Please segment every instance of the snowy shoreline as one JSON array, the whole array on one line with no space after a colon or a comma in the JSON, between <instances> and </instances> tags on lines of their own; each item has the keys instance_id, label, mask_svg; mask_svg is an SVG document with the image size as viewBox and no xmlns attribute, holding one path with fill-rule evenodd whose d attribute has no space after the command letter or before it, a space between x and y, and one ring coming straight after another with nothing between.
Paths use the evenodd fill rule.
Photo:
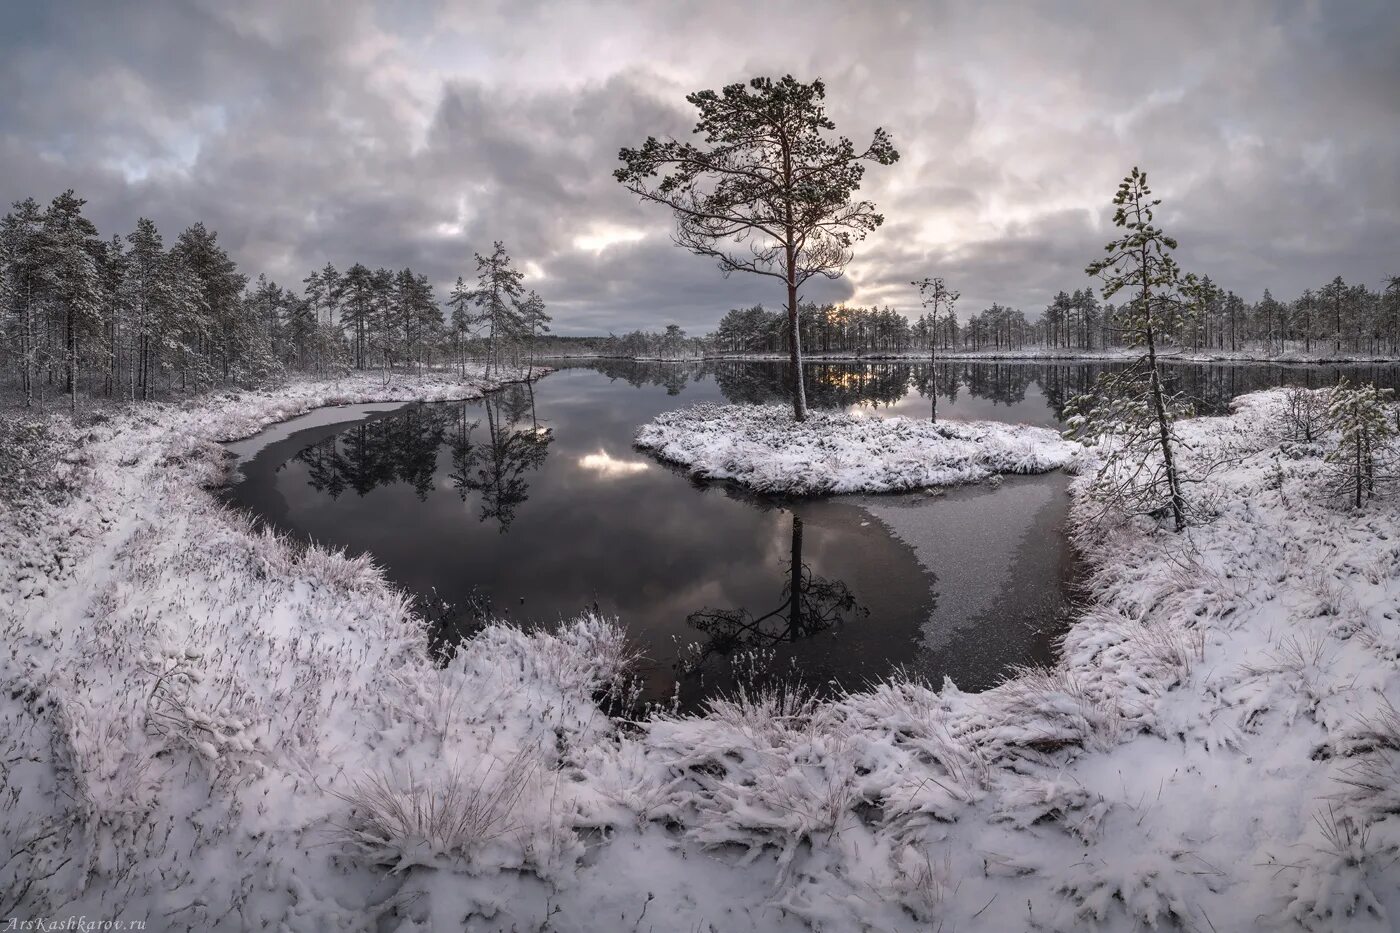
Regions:
<instances>
[{"instance_id":1,"label":"snowy shoreline","mask_svg":"<svg viewBox=\"0 0 1400 933\"><path fill-rule=\"evenodd\" d=\"M1232 416L1182 422L1187 459L1229 456L1196 490L1214 517L1177 537L1144 520L1091 527L1079 502L1073 533L1089 564L1092 603L1067 635L1061 661L981 694L897 679L824 703L771 695L715 703L709 715L611 723L593 699L622 673L627 651L619 627L586 617L549 635L492 627L441 668L428 659L422 625L368 561L290 545L217 506L202 486L218 481L227 461L217 443L332 399L382 400L372 378L354 386L304 385L49 423L66 496L6 511L0 555L0 915L145 918L153 929L360 927L548 930L948 930L1212 928L1387 929L1400 914L1400 758L1397 504L1392 496L1357 514L1318 493L1322 449L1281 437L1282 391L1241 397ZM395 400L446 398L466 386L404 379L385 392Z\"/></svg>"},{"instance_id":2,"label":"snowy shoreline","mask_svg":"<svg viewBox=\"0 0 1400 933\"><path fill-rule=\"evenodd\" d=\"M812 410L806 422L794 422L790 409L781 405L725 405L701 404L663 413L638 430L634 443L665 461L683 466L695 477L733 481L760 492L805 495L862 492L878 493L979 482L1001 473L1045 473L1071 464L1080 447L1050 429L996 422L932 422L901 417L862 417L849 413Z\"/></svg>"}]
</instances>

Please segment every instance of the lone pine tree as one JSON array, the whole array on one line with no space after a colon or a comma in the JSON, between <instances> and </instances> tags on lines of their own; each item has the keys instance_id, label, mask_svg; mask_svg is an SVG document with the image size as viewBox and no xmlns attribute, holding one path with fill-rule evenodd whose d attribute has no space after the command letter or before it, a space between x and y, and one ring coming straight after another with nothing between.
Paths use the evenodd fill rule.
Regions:
<instances>
[{"instance_id":1,"label":"lone pine tree","mask_svg":"<svg viewBox=\"0 0 1400 933\"><path fill-rule=\"evenodd\" d=\"M827 137L836 127L825 112L825 84L819 79L807 85L788 75L780 79L762 77L686 96L700 114L693 133L702 137L702 144L649 137L640 148L621 148L615 178L642 199L671 207L677 223L676 242L694 253L715 259L724 273L743 271L777 278L785 283L789 353L794 370L793 407L797 421L807 417L799 320L799 288L814 276L839 277L852 256L852 246L884 222L872 201L854 199L869 161L888 166L899 158L887 132L877 128L869 145L858 151L847 137Z\"/></svg>"},{"instance_id":2,"label":"lone pine tree","mask_svg":"<svg viewBox=\"0 0 1400 933\"><path fill-rule=\"evenodd\" d=\"M1114 198L1114 224L1124 232L1104 247L1107 255L1089 264L1086 273L1102 278L1105 301L1124 291L1128 296L1118 313L1117 324L1129 346L1142 348L1145 354L1124 371L1103 373L1096 382L1093 393L1077 397L1069 407L1069 433L1087 442L1108 441L1100 491L1113 503L1133 512L1170 511L1176 532L1186 528L1187 512L1174 447L1173 421L1188 410L1181 399L1165 391L1158 358L1158 336L1163 318L1177 319L1191 312L1191 306L1183 297L1194 281L1183 278L1171 253L1178 243L1153 224L1153 210L1161 201L1152 199L1146 173L1135 167L1121 184Z\"/></svg>"},{"instance_id":3,"label":"lone pine tree","mask_svg":"<svg viewBox=\"0 0 1400 933\"><path fill-rule=\"evenodd\" d=\"M927 319L921 319L929 336L930 366L936 366L936 355L938 335L945 323L950 326L955 323L955 306L960 296L960 292L947 288L942 276L937 276L911 282L920 292L921 304L926 309ZM937 392L935 388L932 394L931 420L936 421Z\"/></svg>"}]
</instances>

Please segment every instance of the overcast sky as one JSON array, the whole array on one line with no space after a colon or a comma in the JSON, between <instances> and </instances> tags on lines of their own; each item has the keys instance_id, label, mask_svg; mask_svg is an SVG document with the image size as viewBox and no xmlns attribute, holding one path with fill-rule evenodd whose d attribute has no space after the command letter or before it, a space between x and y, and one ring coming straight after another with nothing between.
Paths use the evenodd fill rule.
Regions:
<instances>
[{"instance_id":1,"label":"overcast sky","mask_svg":"<svg viewBox=\"0 0 1400 933\"><path fill-rule=\"evenodd\" d=\"M560 333L593 333L677 323L696 333L710 329L727 307L783 301L779 282L719 270L671 244L669 216L658 206L638 204L611 176L618 150L652 135L687 134L694 121L684 93L766 74L824 78L837 128L861 145L877 125L890 130L902 158L892 167L871 166L864 189L887 217L837 284L811 286L806 297L916 307L909 279L940 274L963 293L963 313L1000 301L1036 314L1057 290L1088 285L1082 269L1108 238L1109 198L1131 165L1147 167L1185 265L1254 300L1266 286L1283 298L1339 275L1376 286L1400 268L1400 9L1394 1L1174 3L800 3L367 2L0 2L0 196L4 202L76 188L104 235L130 230L140 215L152 217L169 240L196 219L212 227L245 270L292 284L323 263L412 266L443 286L472 271L472 253L501 238L551 307Z\"/></svg>"}]
</instances>

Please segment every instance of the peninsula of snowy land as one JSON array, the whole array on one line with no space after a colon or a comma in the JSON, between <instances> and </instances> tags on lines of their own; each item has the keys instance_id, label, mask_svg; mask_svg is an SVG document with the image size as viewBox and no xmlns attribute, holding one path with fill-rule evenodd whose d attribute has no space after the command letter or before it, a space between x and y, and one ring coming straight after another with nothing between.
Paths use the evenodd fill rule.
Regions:
<instances>
[{"instance_id":1,"label":"peninsula of snowy land","mask_svg":"<svg viewBox=\"0 0 1400 933\"><path fill-rule=\"evenodd\" d=\"M805 421L794 421L790 408L780 405L698 405L663 413L637 431L636 446L652 451L661 459L682 465L699 478L731 480L760 492L808 495L829 493L886 492L978 482L999 473L1043 473L1066 466L1079 448L1050 429L996 422L933 422L902 417L864 417L856 413L811 411Z\"/></svg>"}]
</instances>

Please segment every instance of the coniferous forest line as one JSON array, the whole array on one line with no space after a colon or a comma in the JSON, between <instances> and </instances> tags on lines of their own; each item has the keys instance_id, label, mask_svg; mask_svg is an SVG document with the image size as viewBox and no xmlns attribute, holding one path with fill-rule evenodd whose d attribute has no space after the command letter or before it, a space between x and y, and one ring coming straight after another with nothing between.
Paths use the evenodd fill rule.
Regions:
<instances>
[{"instance_id":1,"label":"coniferous forest line","mask_svg":"<svg viewBox=\"0 0 1400 933\"><path fill-rule=\"evenodd\" d=\"M489 255L477 255L474 286L459 276L446 302L440 302L428 277L407 268L397 271L355 263L342 272L330 263L306 276L298 288L282 286L262 274L251 280L201 222L189 226L168 245L152 220L141 218L132 232L103 239L83 210L85 202L70 189L43 206L32 198L16 203L0 222L0 365L27 405L38 405L62 394L75 407L80 396L135 400L223 385L252 385L292 372L326 374L349 369L415 369L452 364L464 370L468 358L483 361L487 372L524 362L532 350L532 337L550 329L544 303L525 283L500 242Z\"/></svg>"},{"instance_id":2,"label":"coniferous forest line","mask_svg":"<svg viewBox=\"0 0 1400 933\"><path fill-rule=\"evenodd\" d=\"M546 338L551 318L499 242L489 255L476 255L475 283L459 277L444 301L426 276L407 268L397 271L355 263L341 271L329 262L292 287L242 271L203 223L192 224L168 245L153 222L142 217L132 232L102 239L73 191L65 191L44 207L32 198L16 203L0 222L0 367L28 405L43 404L58 396L139 399L224 385L251 385L292 372L324 374L351 369L419 369L481 361L488 370L532 361L537 352L559 350L617 356L673 358L711 353L782 353L788 351L785 312L758 306L729 310L706 338L689 337L677 326L596 338ZM800 306L800 340L808 353L1023 350L1101 351L1124 347L1119 309L1086 288L1060 292L1032 320L1024 311L996 303L961 320L949 304L911 320L895 309L806 302ZM1196 287L1196 313L1164 322L1167 342L1194 351L1235 353L1400 356L1400 276L1389 276L1379 290L1338 277L1291 300L1278 300L1267 290L1253 303L1203 277Z\"/></svg>"},{"instance_id":3,"label":"coniferous forest line","mask_svg":"<svg viewBox=\"0 0 1400 933\"><path fill-rule=\"evenodd\" d=\"M1308 354L1400 355L1400 275L1390 275L1380 289L1345 282L1340 276L1287 302L1275 298L1268 289L1253 303L1203 277L1196 286L1196 313L1165 321L1165 338L1184 350L1219 352L1255 351L1267 357L1301 351ZM924 313L912 321L893 308L804 303L800 309L801 343L805 352L906 352L933 348L950 351L1037 348L1092 351L1124 347L1121 306L1099 301L1089 287L1060 293L1036 316L997 303L960 321L954 313ZM787 347L784 312L758 306L726 312L709 343L720 352L783 352ZM639 343L636 334L618 340Z\"/></svg>"}]
</instances>

